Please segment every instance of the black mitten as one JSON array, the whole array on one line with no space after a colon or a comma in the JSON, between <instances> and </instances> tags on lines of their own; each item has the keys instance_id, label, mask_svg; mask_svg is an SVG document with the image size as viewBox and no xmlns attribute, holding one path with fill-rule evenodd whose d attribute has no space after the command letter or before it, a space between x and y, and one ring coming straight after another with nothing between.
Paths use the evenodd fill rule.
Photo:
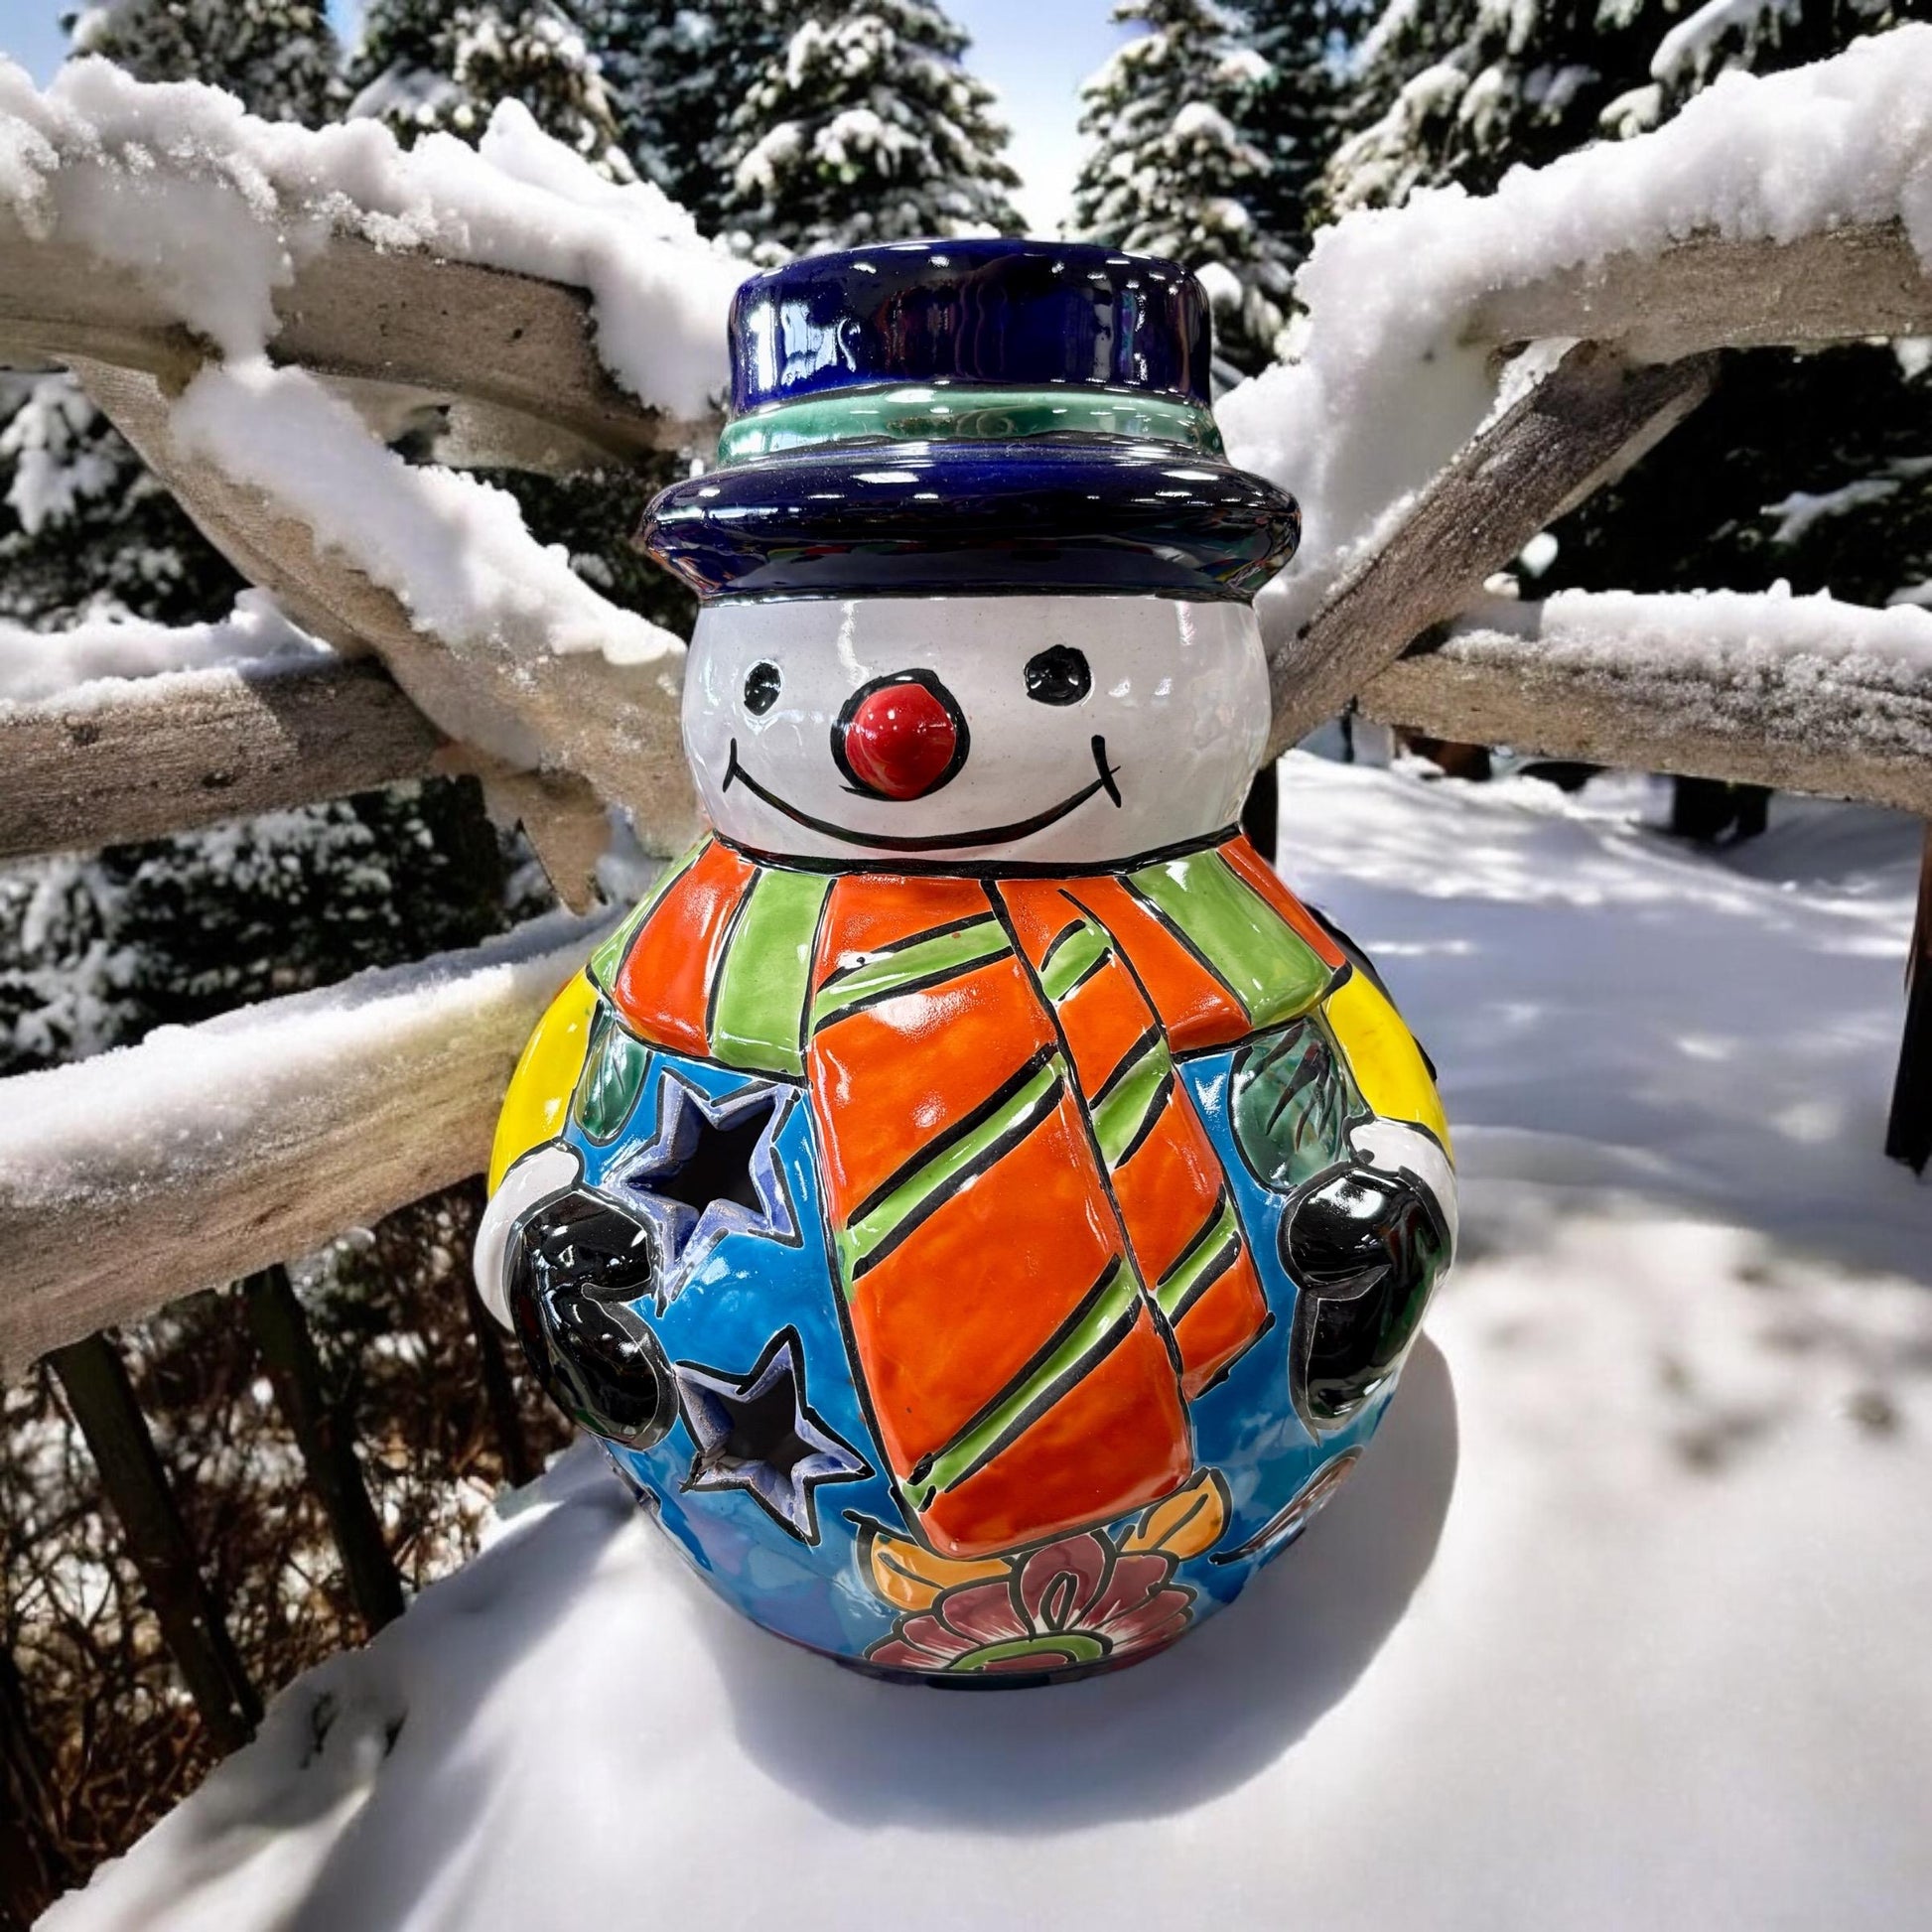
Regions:
<instances>
[{"instance_id":1,"label":"black mitten","mask_svg":"<svg viewBox=\"0 0 1932 1932\"><path fill-rule=\"evenodd\" d=\"M1334 1168L1308 1184L1283 1220L1281 1242L1284 1262L1300 1289L1291 1353L1291 1374L1297 1405L1312 1427L1332 1428L1357 1411L1400 1360L1421 1319L1431 1293L1449 1258L1450 1243L1444 1210L1427 1187L1407 1173L1353 1166Z\"/></svg>"},{"instance_id":2,"label":"black mitten","mask_svg":"<svg viewBox=\"0 0 1932 1932\"><path fill-rule=\"evenodd\" d=\"M656 1269L651 1237L642 1223L603 1196L579 1189L561 1194L535 1208L512 1232L507 1259L507 1297L512 1322L526 1356L549 1397L570 1417L597 1433L634 1448L647 1448L665 1436L678 1417L674 1383L658 1339L626 1304L650 1292Z\"/></svg>"}]
</instances>

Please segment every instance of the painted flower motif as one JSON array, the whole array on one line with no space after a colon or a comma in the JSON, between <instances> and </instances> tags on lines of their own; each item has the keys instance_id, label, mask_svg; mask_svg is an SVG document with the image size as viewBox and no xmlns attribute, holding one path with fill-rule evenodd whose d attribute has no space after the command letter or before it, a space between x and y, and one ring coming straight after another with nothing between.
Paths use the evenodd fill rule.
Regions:
<instances>
[{"instance_id":1,"label":"painted flower motif","mask_svg":"<svg viewBox=\"0 0 1932 1932\"><path fill-rule=\"evenodd\" d=\"M922 1672L1038 1672L1085 1668L1162 1648L1179 1635L1189 1620L1193 1589L1172 1584L1175 1561L1166 1554L1117 1550L1102 1532L1069 1535L1029 1554L1001 1577L966 1583L940 1592L923 1612L902 1618L894 1634L867 1651L868 1661L885 1668Z\"/></svg>"}]
</instances>

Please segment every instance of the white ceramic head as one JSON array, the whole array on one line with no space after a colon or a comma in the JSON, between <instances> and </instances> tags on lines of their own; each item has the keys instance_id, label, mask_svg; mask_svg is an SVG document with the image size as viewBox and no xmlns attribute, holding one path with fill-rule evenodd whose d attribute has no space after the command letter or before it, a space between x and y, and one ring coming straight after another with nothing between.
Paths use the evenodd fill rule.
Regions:
<instances>
[{"instance_id":1,"label":"white ceramic head","mask_svg":"<svg viewBox=\"0 0 1932 1932\"><path fill-rule=\"evenodd\" d=\"M708 818L721 834L759 852L821 860L1082 864L1115 861L1203 836L1235 822L1270 729L1269 687L1258 629L1249 606L1144 597L953 596L722 603L701 611L691 650L683 704L684 741Z\"/></svg>"}]
</instances>

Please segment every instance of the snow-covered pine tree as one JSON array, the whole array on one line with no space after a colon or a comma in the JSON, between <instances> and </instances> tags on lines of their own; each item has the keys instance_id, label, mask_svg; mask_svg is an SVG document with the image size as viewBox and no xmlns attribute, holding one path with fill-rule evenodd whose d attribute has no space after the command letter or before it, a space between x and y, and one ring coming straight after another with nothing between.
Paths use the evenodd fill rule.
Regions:
<instances>
[{"instance_id":1,"label":"snow-covered pine tree","mask_svg":"<svg viewBox=\"0 0 1932 1932\"><path fill-rule=\"evenodd\" d=\"M0 873L0 1072L49 1063L130 1040L168 1018L184 1019L481 937L504 924L503 865L474 786L435 782L79 858L50 859ZM42 630L121 614L175 624L224 616L243 584L69 376L0 379L0 619ZM335 48L319 5L302 12L283 0L123 0L75 21L76 40L146 79L196 78L229 87L250 110L283 117L340 106L341 95L316 86L294 41Z\"/></svg>"},{"instance_id":2,"label":"snow-covered pine tree","mask_svg":"<svg viewBox=\"0 0 1932 1932\"><path fill-rule=\"evenodd\" d=\"M722 205L723 221L747 250L805 252L889 240L1023 231L1024 224L1009 196L1020 180L1003 156L1009 132L994 116L992 91L961 66L969 37L936 5L924 0L862 0L862 5L817 5L789 35L731 117L722 159L729 178Z\"/></svg>"},{"instance_id":3,"label":"snow-covered pine tree","mask_svg":"<svg viewBox=\"0 0 1932 1932\"><path fill-rule=\"evenodd\" d=\"M473 142L481 138L496 102L511 97L524 103L542 129L618 181L631 178L596 58L574 14L557 0L371 0L348 71L351 117L380 118L406 145L428 131L448 131Z\"/></svg>"},{"instance_id":4,"label":"snow-covered pine tree","mask_svg":"<svg viewBox=\"0 0 1932 1932\"><path fill-rule=\"evenodd\" d=\"M1374 20L1373 0L1248 0L1242 9L1248 28L1248 41L1269 69L1256 91L1245 123L1250 140L1265 158L1265 170L1243 193L1251 213L1290 271L1306 259L1313 230L1323 216L1322 173L1341 133L1349 95L1347 72L1353 44Z\"/></svg>"},{"instance_id":5,"label":"snow-covered pine tree","mask_svg":"<svg viewBox=\"0 0 1932 1932\"><path fill-rule=\"evenodd\" d=\"M1116 0L1114 21L1144 23L1149 31L1121 46L1083 87L1082 131L1091 141L1076 186L1070 235L1180 260L1199 275L1214 311L1217 355L1231 371L1251 372L1271 359L1290 291L1291 252L1256 216L1251 202L1269 173L1269 156L1250 138L1249 123L1259 95L1272 77L1268 64L1245 40L1246 22L1215 0Z\"/></svg>"},{"instance_id":6,"label":"snow-covered pine tree","mask_svg":"<svg viewBox=\"0 0 1932 1932\"><path fill-rule=\"evenodd\" d=\"M1760 350L1727 353L1717 393L1655 454L1555 527L1556 551L1536 587L1673 591L1711 586L1759 591L1779 580L1875 606L1902 599L1932 603L1932 374L1921 344L1841 345L1819 353ZM1825 58L1857 37L1932 16L1931 0L1714 0L1689 12L1667 0L1538 0L1501 8L1476 0L1392 0L1362 45L1351 110L1354 131L1333 156L1323 184L1334 208L1397 205L1417 188L1452 181L1483 193L1517 162L1538 166L1591 140L1629 137L1656 125L1728 68L1766 72Z\"/></svg>"},{"instance_id":7,"label":"snow-covered pine tree","mask_svg":"<svg viewBox=\"0 0 1932 1932\"><path fill-rule=\"evenodd\" d=\"M787 15L774 0L710 0L710 4L686 4L681 0L593 0L581 14L599 60L620 141L635 170L691 212L703 234L718 232L730 175L724 160L724 132L728 105L745 100L786 38Z\"/></svg>"},{"instance_id":8,"label":"snow-covered pine tree","mask_svg":"<svg viewBox=\"0 0 1932 1932\"><path fill-rule=\"evenodd\" d=\"M258 116L316 125L328 117L338 84L339 47L322 0L103 0L65 17L74 55L98 55L150 80L208 80L235 91Z\"/></svg>"}]
</instances>

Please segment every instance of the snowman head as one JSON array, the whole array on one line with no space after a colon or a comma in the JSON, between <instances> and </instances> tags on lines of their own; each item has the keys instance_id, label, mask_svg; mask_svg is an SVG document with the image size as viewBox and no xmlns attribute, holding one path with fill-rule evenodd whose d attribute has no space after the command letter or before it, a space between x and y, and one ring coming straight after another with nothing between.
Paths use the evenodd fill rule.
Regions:
<instances>
[{"instance_id":1,"label":"snowman head","mask_svg":"<svg viewBox=\"0 0 1932 1932\"><path fill-rule=\"evenodd\" d=\"M1268 735L1269 693L1250 599L1294 551L1300 514L1283 489L1227 464L1208 404L1209 318L1199 282L1174 263L1075 244L991 239L902 243L800 259L741 286L731 319L733 409L714 470L671 486L650 505L638 541L702 600L687 677L684 739L708 813L720 833L756 851L816 861L975 867L1109 863L1206 836L1231 824Z\"/></svg>"},{"instance_id":2,"label":"snowman head","mask_svg":"<svg viewBox=\"0 0 1932 1932\"><path fill-rule=\"evenodd\" d=\"M1268 683L1254 618L1246 604L1152 597L977 596L721 602L700 614L683 701L685 744L709 819L722 834L756 851L824 861L976 864L1113 862L1201 837L1233 823L1268 734Z\"/></svg>"}]
</instances>

